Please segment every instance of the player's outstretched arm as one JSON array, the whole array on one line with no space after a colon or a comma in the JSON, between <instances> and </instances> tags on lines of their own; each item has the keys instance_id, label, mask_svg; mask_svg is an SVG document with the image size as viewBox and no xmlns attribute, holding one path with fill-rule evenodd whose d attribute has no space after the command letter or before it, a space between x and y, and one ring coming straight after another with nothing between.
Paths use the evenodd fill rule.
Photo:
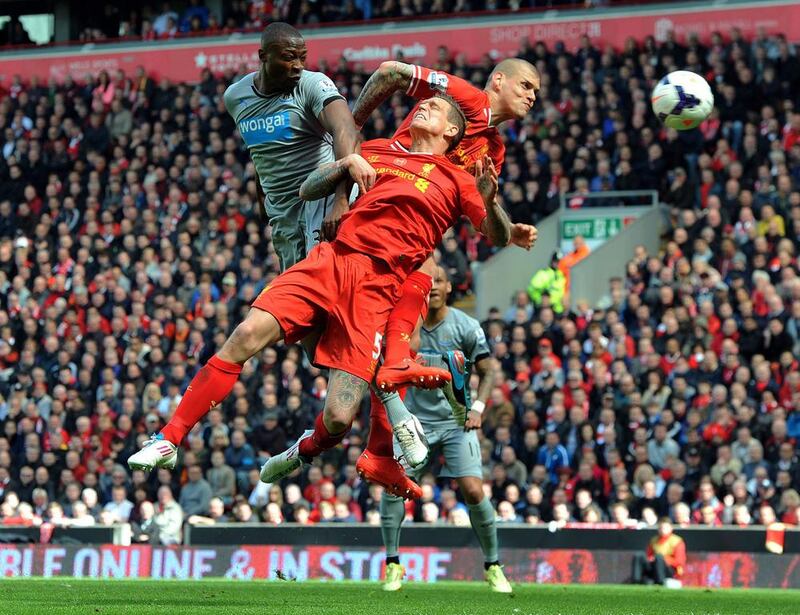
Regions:
<instances>
[{"instance_id":1,"label":"player's outstretched arm","mask_svg":"<svg viewBox=\"0 0 800 615\"><path fill-rule=\"evenodd\" d=\"M378 69L371 75L353 106L353 117L358 127L363 127L373 110L377 108L395 92L399 90L406 90L409 86L413 77L413 66L402 62L394 61L388 61L382 63Z\"/></svg>"},{"instance_id":2,"label":"player's outstretched arm","mask_svg":"<svg viewBox=\"0 0 800 615\"><path fill-rule=\"evenodd\" d=\"M476 185L484 203L487 215L480 230L490 241L494 246L503 247L508 245L511 239L511 222L503 208L497 200L498 180L498 175L492 159L485 155L484 160L476 162L475 169Z\"/></svg>"},{"instance_id":3,"label":"player's outstretched arm","mask_svg":"<svg viewBox=\"0 0 800 615\"><path fill-rule=\"evenodd\" d=\"M362 194L369 190L374 183L376 175L371 165L359 154L351 154L338 160L323 165L309 175L300 187L299 195L302 200L314 200L323 198L335 192L338 184L349 177L353 179L358 185L359 189Z\"/></svg>"}]
</instances>

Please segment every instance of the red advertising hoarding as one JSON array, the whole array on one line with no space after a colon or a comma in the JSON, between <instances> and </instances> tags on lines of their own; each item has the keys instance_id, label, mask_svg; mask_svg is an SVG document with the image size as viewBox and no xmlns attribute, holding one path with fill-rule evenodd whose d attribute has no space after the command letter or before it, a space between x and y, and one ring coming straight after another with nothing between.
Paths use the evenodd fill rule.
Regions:
<instances>
[{"instance_id":1,"label":"red advertising hoarding","mask_svg":"<svg viewBox=\"0 0 800 615\"><path fill-rule=\"evenodd\" d=\"M792 41L800 40L800 3L780 1L712 8L657 9L642 11L616 12L600 8L574 16L568 13L529 15L515 15L506 20L448 19L421 22L410 26L406 24L307 32L306 36L312 66L322 58L334 65L341 56L370 70L383 61L395 58L400 52L408 62L429 63L435 62L438 46L445 45L457 52L464 52L470 61L478 60L485 52L499 58L515 54L524 38L533 42L542 41L551 46L557 41L563 41L568 49L574 49L584 34L596 44L620 47L628 36L642 37L652 35L663 41L669 31L674 31L682 41L689 32L696 32L704 39L717 30L724 34L737 26L749 37L762 27L769 34L782 32ZM194 39L181 42L58 49L45 53L39 52L0 55L0 83L7 83L16 73L27 79L36 74L43 79L62 79L68 74L80 80L88 73L121 69L130 75L139 64L152 74L175 81L196 81L204 67L219 72L244 66L253 71L257 62L258 36L247 35L236 39Z\"/></svg>"},{"instance_id":2,"label":"red advertising hoarding","mask_svg":"<svg viewBox=\"0 0 800 615\"><path fill-rule=\"evenodd\" d=\"M96 545L74 546L44 545L0 545L0 577L56 577L183 579L224 578L239 580L265 579L379 581L383 576L385 552L377 547L307 546L213 546L175 547ZM500 549L506 573L513 582L542 583L625 583L630 576L633 551L597 551L566 549L509 549ZM800 555L732 553L690 553L683 581L688 586L719 588L748 587L800 588ZM401 559L409 582L435 582L443 580L482 580L483 559L479 549L462 548L410 547L402 550Z\"/></svg>"}]
</instances>

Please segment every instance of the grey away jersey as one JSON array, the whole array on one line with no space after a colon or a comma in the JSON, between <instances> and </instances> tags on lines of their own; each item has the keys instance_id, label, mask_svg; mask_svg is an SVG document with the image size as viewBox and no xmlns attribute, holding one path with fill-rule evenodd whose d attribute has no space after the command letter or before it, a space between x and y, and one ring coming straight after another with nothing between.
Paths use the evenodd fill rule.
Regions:
<instances>
[{"instance_id":1,"label":"grey away jersey","mask_svg":"<svg viewBox=\"0 0 800 615\"><path fill-rule=\"evenodd\" d=\"M461 350L471 363L490 354L485 335L478 321L459 310L451 307L443 321L430 330L423 326L420 331L420 346L419 353L429 365L447 368L441 358L442 353L452 350ZM424 390L410 386L405 401L409 408L419 419L425 428L429 426L445 429L459 429L453 418L450 406L440 389Z\"/></svg>"},{"instance_id":2,"label":"grey away jersey","mask_svg":"<svg viewBox=\"0 0 800 615\"><path fill-rule=\"evenodd\" d=\"M323 127L318 118L327 103L337 98L344 100L333 82L322 73L304 70L295 88L290 94L266 96L257 91L254 85L255 72L249 74L227 88L224 94L224 102L229 113L233 118L249 151L267 198L267 212L271 217L301 203L298 194L300 186L310 173L321 165L335 160L331 136Z\"/></svg>"}]
</instances>

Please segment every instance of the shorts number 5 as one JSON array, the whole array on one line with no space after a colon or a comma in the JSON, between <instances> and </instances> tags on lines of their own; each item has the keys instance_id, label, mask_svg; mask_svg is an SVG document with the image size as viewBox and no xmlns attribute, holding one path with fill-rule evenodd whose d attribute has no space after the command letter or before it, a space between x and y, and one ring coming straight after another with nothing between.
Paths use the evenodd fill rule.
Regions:
<instances>
[{"instance_id":1,"label":"shorts number 5","mask_svg":"<svg viewBox=\"0 0 800 615\"><path fill-rule=\"evenodd\" d=\"M377 361L380 357L382 348L382 335L380 332L376 332L374 342L372 355L372 359Z\"/></svg>"}]
</instances>

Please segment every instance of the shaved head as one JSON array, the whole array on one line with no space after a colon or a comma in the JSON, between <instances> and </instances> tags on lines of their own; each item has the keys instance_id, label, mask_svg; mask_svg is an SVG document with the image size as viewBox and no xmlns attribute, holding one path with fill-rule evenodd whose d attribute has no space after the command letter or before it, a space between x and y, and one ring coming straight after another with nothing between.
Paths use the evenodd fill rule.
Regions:
<instances>
[{"instance_id":1,"label":"shaved head","mask_svg":"<svg viewBox=\"0 0 800 615\"><path fill-rule=\"evenodd\" d=\"M289 24L284 22L275 22L268 25L262 33L261 40L261 48L265 49L274 44L294 39L303 39L302 34L296 28Z\"/></svg>"},{"instance_id":2,"label":"shaved head","mask_svg":"<svg viewBox=\"0 0 800 615\"><path fill-rule=\"evenodd\" d=\"M526 116L535 102L541 84L541 80L537 69L528 61L518 58L508 58L498 63L493 70L488 79L485 89L490 99L492 114L496 125L510 119L520 120Z\"/></svg>"},{"instance_id":3,"label":"shaved head","mask_svg":"<svg viewBox=\"0 0 800 615\"><path fill-rule=\"evenodd\" d=\"M534 75L538 75L537 69L529 62L520 58L507 58L497 64L490 75L488 80L491 82L493 76L500 73L509 77L515 77L526 71L530 71Z\"/></svg>"}]
</instances>

